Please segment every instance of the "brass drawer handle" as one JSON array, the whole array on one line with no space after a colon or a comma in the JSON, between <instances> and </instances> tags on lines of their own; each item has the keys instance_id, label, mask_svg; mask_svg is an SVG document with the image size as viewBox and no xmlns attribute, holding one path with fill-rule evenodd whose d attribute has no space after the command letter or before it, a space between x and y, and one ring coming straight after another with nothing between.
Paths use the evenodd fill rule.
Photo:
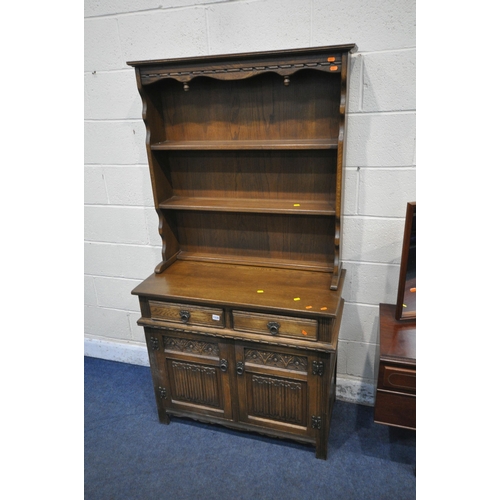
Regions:
<instances>
[{"instance_id":1,"label":"brass drawer handle","mask_svg":"<svg viewBox=\"0 0 500 500\"><path fill-rule=\"evenodd\" d=\"M182 310L179 312L180 316L182 322L187 323L190 317L190 312L185 310Z\"/></svg>"},{"instance_id":2,"label":"brass drawer handle","mask_svg":"<svg viewBox=\"0 0 500 500\"><path fill-rule=\"evenodd\" d=\"M280 323L276 322L268 322L267 326L271 334L272 335L276 335L279 333Z\"/></svg>"}]
</instances>

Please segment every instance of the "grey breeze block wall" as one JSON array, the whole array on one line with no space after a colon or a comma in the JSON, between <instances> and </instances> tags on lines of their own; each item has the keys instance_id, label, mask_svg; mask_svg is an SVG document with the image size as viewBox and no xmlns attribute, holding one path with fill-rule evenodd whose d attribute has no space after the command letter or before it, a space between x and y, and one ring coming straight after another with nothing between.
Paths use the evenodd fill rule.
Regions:
<instances>
[{"instance_id":1,"label":"grey breeze block wall","mask_svg":"<svg viewBox=\"0 0 500 500\"><path fill-rule=\"evenodd\" d=\"M406 203L416 199L416 177L415 0L198 0L129 0L85 0L85 53L84 66L85 114L84 158L85 164L85 278L85 355L148 365L142 329L135 324L140 315L137 298L130 294L131 289L151 273L162 256L157 217L154 210L145 147L145 127L133 69L125 61L194 56L356 43L359 51L353 56L349 96L347 139L343 264L348 273L343 295L346 302L339 343L338 398L373 405L378 334L378 303L395 303L396 299Z\"/></svg>"}]
</instances>

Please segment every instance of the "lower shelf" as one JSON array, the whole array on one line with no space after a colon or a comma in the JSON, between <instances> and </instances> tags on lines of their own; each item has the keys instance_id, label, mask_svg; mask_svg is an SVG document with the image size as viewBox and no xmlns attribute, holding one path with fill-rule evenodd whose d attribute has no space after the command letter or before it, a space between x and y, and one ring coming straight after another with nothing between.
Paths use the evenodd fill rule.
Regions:
<instances>
[{"instance_id":1,"label":"lower shelf","mask_svg":"<svg viewBox=\"0 0 500 500\"><path fill-rule=\"evenodd\" d=\"M286 261L285 259L277 260L253 257L238 256L230 257L216 253L204 253L180 251L176 258L179 260L187 260L203 262L224 263L259 267L270 268L292 269L303 270L308 270L320 272L331 273L334 265L334 262L329 263L314 261L307 261L299 262L295 260Z\"/></svg>"}]
</instances>

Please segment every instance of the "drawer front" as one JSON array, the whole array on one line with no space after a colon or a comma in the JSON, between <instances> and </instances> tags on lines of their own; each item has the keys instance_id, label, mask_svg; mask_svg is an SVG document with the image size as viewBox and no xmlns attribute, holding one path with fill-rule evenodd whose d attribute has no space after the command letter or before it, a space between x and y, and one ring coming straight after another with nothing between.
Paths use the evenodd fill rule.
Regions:
<instances>
[{"instance_id":1,"label":"drawer front","mask_svg":"<svg viewBox=\"0 0 500 500\"><path fill-rule=\"evenodd\" d=\"M377 390L374 412L374 422L413 429L416 429L416 396L405 394L400 394L392 393L387 391Z\"/></svg>"},{"instance_id":2,"label":"drawer front","mask_svg":"<svg viewBox=\"0 0 500 500\"><path fill-rule=\"evenodd\" d=\"M233 311L233 324L234 330L244 332L264 334L276 337L280 337L299 338L305 340L317 340L318 332L318 322L312 319L296 318L266 314L253 313L242 311Z\"/></svg>"},{"instance_id":3,"label":"drawer front","mask_svg":"<svg viewBox=\"0 0 500 500\"><path fill-rule=\"evenodd\" d=\"M379 378L379 388L390 390L410 393L415 394L416 392L416 370L408 369L399 367L382 365L380 368L381 372Z\"/></svg>"},{"instance_id":4,"label":"drawer front","mask_svg":"<svg viewBox=\"0 0 500 500\"><path fill-rule=\"evenodd\" d=\"M206 326L220 328L224 328L224 314L223 309L217 308L210 308L185 304L170 303L151 300L149 301L151 318L175 323L179 323L189 325Z\"/></svg>"}]
</instances>

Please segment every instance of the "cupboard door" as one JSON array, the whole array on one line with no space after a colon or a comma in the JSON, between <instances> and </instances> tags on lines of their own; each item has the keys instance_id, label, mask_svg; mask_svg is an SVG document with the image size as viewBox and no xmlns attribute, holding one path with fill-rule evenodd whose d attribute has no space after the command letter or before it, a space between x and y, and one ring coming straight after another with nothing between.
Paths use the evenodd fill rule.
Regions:
<instances>
[{"instance_id":1,"label":"cupboard door","mask_svg":"<svg viewBox=\"0 0 500 500\"><path fill-rule=\"evenodd\" d=\"M151 342L157 347L154 355L158 372L153 376L158 403L164 410L166 414L170 413L189 416L190 413L228 419L232 418L231 401L227 368L229 351L226 344L213 339L182 332L166 330L148 329Z\"/></svg>"},{"instance_id":2,"label":"cupboard door","mask_svg":"<svg viewBox=\"0 0 500 500\"><path fill-rule=\"evenodd\" d=\"M316 356L307 352L282 347L262 346L236 342L235 349L240 418L241 422L288 432L297 435L315 437L312 421L319 416L318 407L318 378L312 375L312 369Z\"/></svg>"}]
</instances>

